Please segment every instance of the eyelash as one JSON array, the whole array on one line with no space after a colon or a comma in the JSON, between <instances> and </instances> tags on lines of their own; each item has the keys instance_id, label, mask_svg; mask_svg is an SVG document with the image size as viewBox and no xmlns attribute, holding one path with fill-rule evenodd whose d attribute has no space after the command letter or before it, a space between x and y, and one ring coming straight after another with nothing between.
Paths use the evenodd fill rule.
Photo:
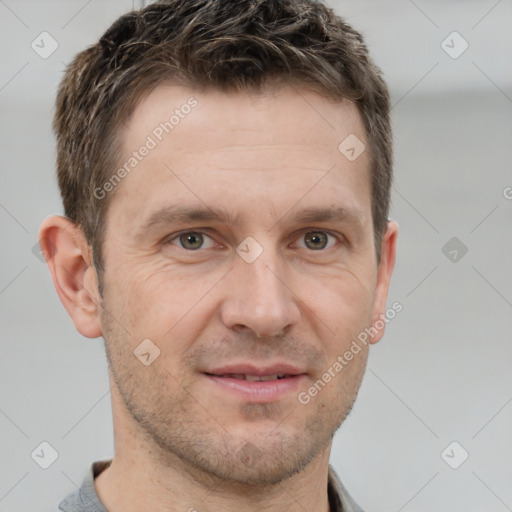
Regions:
<instances>
[{"instance_id":1,"label":"eyelash","mask_svg":"<svg viewBox=\"0 0 512 512\"><path fill-rule=\"evenodd\" d=\"M335 239L338 244L341 243L347 244L348 242L344 236L340 234L336 234L330 231L322 229L315 229L307 228L307 230L301 232L300 238L304 236L309 233L323 233ZM164 243L174 245L172 242L179 239L182 235L191 234L200 234L209 238L213 239L207 232L199 230L186 230L172 235L166 239ZM192 253L197 253L201 251L206 249L201 248L193 250L194 249L187 249L181 246L176 244L179 248L187 252ZM313 253L317 252L320 253L328 251L329 249L333 249L336 245L335 243L333 246L316 250L310 249L309 252ZM305 247L306 251L309 248Z\"/></svg>"}]
</instances>

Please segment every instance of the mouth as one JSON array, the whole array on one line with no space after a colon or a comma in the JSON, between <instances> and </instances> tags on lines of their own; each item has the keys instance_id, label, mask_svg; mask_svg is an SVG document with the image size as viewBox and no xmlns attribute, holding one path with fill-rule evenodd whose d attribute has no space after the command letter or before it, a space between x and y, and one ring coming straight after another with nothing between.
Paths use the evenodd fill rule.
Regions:
<instances>
[{"instance_id":1,"label":"mouth","mask_svg":"<svg viewBox=\"0 0 512 512\"><path fill-rule=\"evenodd\" d=\"M210 373L206 372L206 375L217 377L226 378L256 382L262 382L276 380L281 380L287 378L293 377L293 375L284 374L264 375L261 376L257 375L240 374L232 373L217 375L219 374Z\"/></svg>"},{"instance_id":2,"label":"mouth","mask_svg":"<svg viewBox=\"0 0 512 512\"><path fill-rule=\"evenodd\" d=\"M203 373L209 380L213 384L223 391L227 391L246 402L253 402L260 403L277 401L297 390L300 384L306 377L306 373L300 369L289 365L276 365L264 367L259 367L252 365L232 365L232 366L209 370Z\"/></svg>"}]
</instances>

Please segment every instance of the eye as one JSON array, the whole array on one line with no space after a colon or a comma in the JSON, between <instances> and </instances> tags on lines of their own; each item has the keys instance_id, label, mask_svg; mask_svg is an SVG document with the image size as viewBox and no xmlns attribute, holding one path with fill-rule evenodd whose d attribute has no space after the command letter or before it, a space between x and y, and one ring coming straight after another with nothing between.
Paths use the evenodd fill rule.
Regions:
<instances>
[{"instance_id":1,"label":"eye","mask_svg":"<svg viewBox=\"0 0 512 512\"><path fill-rule=\"evenodd\" d=\"M331 247L335 244L337 240L334 236L329 233L322 231L310 231L302 235L301 239L304 239L306 248L313 250L320 250L327 249ZM329 238L333 239L330 243Z\"/></svg>"},{"instance_id":2,"label":"eye","mask_svg":"<svg viewBox=\"0 0 512 512\"><path fill-rule=\"evenodd\" d=\"M193 251L195 250L213 247L213 240L207 235L201 232L189 231L180 234L169 240L169 243L173 243L177 240L180 246L184 249ZM206 238L212 242L209 245L203 246Z\"/></svg>"}]
</instances>

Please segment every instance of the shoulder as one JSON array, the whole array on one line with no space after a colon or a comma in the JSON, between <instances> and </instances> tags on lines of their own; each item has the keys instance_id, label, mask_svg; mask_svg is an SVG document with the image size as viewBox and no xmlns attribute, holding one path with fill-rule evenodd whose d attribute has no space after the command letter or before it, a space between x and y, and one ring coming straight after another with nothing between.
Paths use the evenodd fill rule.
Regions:
<instances>
[{"instance_id":1,"label":"shoulder","mask_svg":"<svg viewBox=\"0 0 512 512\"><path fill-rule=\"evenodd\" d=\"M329 500L331 508L331 512L365 512L357 504L350 495L341 482L333 467L329 465L328 482L328 490Z\"/></svg>"},{"instance_id":2,"label":"shoulder","mask_svg":"<svg viewBox=\"0 0 512 512\"><path fill-rule=\"evenodd\" d=\"M94 479L110 464L111 460L104 460L91 463L81 486L76 490L69 494L58 504L58 512L107 512L100 501L95 488Z\"/></svg>"}]
</instances>

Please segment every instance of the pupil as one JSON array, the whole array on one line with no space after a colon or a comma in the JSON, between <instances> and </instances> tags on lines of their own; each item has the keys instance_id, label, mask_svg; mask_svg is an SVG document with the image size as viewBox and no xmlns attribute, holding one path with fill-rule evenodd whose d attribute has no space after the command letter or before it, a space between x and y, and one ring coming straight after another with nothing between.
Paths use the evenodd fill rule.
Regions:
<instances>
[{"instance_id":1,"label":"pupil","mask_svg":"<svg viewBox=\"0 0 512 512\"><path fill-rule=\"evenodd\" d=\"M188 248L195 249L199 248L202 242L202 236L198 233L191 233L193 234L188 234L182 235L182 244Z\"/></svg>"},{"instance_id":2,"label":"pupil","mask_svg":"<svg viewBox=\"0 0 512 512\"><path fill-rule=\"evenodd\" d=\"M325 234L316 232L317 233L307 233L306 238L307 242L312 242L313 246L313 249L317 249L325 247L326 242L326 238ZM320 242L320 245L317 244Z\"/></svg>"}]
</instances>

